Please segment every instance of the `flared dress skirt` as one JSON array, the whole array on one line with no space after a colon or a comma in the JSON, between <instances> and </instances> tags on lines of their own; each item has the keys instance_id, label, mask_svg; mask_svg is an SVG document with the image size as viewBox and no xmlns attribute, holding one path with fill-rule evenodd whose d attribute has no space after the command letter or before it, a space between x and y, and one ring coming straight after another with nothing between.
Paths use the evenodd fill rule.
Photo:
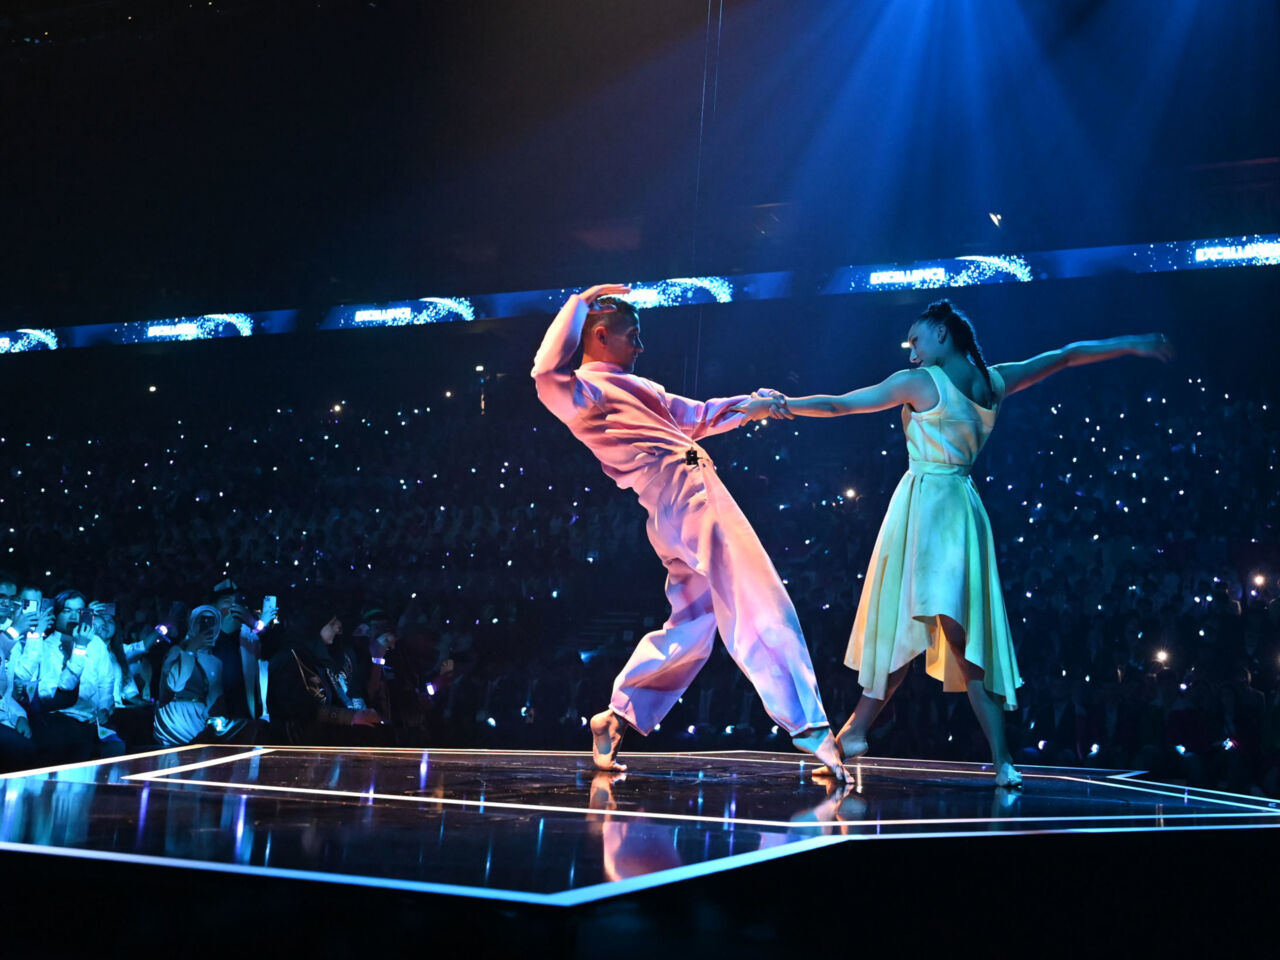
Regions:
<instances>
[{"instance_id":1,"label":"flared dress skirt","mask_svg":"<svg viewBox=\"0 0 1280 960\"><path fill-rule=\"evenodd\" d=\"M1021 685L997 565L990 521L965 466L914 460L893 494L873 550L845 661L846 665L858 671L860 684L868 695L883 700L889 675L925 652L927 674L943 682L946 692L965 690L961 666L941 630L940 617L950 617L964 630L964 658L984 671L984 685L990 692L1003 698L1005 710L1017 708L1016 689Z\"/></svg>"}]
</instances>

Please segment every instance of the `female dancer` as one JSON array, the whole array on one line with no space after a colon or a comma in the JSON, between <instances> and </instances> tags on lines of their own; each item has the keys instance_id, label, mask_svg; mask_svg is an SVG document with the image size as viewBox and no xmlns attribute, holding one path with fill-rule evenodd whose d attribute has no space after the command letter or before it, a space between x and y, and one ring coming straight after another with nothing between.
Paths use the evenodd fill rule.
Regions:
<instances>
[{"instance_id":1,"label":"female dancer","mask_svg":"<svg viewBox=\"0 0 1280 960\"><path fill-rule=\"evenodd\" d=\"M784 397L779 416L825 417L874 412L900 405L910 467L895 490L872 553L845 662L857 672L864 691L856 709L837 736L844 758L865 754L869 729L917 655L927 653L926 670L950 692L966 691L992 753L997 786L1018 787L1022 780L1007 747L1001 709L1016 710L1016 688L1021 685L1001 591L989 519L969 475L974 461L990 433L1005 398L1063 369L1130 354L1167 360L1173 355L1168 339L1159 334L1080 342L1019 362L987 367L970 321L945 298L930 305L908 330L910 361L921 369L899 371L879 384L837 396Z\"/></svg>"}]
</instances>

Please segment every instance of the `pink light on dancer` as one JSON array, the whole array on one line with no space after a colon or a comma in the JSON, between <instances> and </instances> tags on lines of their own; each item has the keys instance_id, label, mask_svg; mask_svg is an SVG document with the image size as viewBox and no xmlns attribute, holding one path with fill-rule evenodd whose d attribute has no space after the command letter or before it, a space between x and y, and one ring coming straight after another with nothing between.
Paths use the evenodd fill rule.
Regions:
<instances>
[{"instance_id":1,"label":"pink light on dancer","mask_svg":"<svg viewBox=\"0 0 1280 960\"><path fill-rule=\"evenodd\" d=\"M771 415L778 403L771 395L743 396L699 402L668 393L662 386L632 373L643 348L635 306L615 296L630 292L627 286L601 285L569 298L550 326L537 353L532 372L540 400L598 457L605 473L623 489L633 489L648 513L647 537L668 571L666 590L672 613L661 628L645 635L615 681L610 706L592 718L594 764L602 770L624 770L615 757L627 725L647 735L683 694L711 653L717 628L731 656L755 687L771 717L791 735L796 748L812 754L842 780L845 776L816 684L812 663L793 605L753 529L716 474L713 463L697 441ZM581 340L584 360L575 371L571 363Z\"/></svg>"},{"instance_id":2,"label":"pink light on dancer","mask_svg":"<svg viewBox=\"0 0 1280 960\"><path fill-rule=\"evenodd\" d=\"M1022 781L1006 745L1002 711L1016 709L1016 689L1021 685L996 565L996 555L989 519L969 475L971 466L990 434L1005 398L1063 369L1129 355L1170 360L1173 348L1162 334L1073 343L1019 363L1003 363L988 368L969 320L945 299L930 305L908 331L909 360L922 369L896 372L881 383L841 395L780 398L783 406L773 415L825 417L874 412L900 406L910 465L891 498L866 575L845 663L858 672L863 696L837 737L844 758L865 754L871 725L903 679L912 659L925 652L927 673L943 682L945 691L966 692L991 750L998 787L1019 787Z\"/></svg>"}]
</instances>

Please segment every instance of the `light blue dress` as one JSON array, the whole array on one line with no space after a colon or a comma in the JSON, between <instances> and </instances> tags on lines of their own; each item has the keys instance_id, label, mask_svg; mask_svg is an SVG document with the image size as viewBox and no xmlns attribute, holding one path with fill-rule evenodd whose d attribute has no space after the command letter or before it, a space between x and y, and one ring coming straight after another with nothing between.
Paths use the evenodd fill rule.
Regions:
<instances>
[{"instance_id":1,"label":"light blue dress","mask_svg":"<svg viewBox=\"0 0 1280 960\"><path fill-rule=\"evenodd\" d=\"M1005 709L1016 709L1016 690L1021 684L998 573L991 524L969 473L995 423L1006 389L999 372L990 368L995 405L989 409L966 397L939 367L926 366L938 389L939 403L931 409L903 416L910 468L895 489L871 556L845 662L859 673L859 681L867 695L883 700L889 674L925 652L927 672L952 692L965 690L960 666L938 623L941 616L955 620L965 631L964 658L984 671L984 687L1004 699Z\"/></svg>"}]
</instances>

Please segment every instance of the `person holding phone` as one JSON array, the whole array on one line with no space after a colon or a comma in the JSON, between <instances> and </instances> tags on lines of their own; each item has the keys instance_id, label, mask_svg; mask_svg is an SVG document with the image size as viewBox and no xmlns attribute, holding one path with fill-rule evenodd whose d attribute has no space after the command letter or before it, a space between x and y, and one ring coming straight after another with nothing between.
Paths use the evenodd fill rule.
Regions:
<instances>
[{"instance_id":1,"label":"person holding phone","mask_svg":"<svg viewBox=\"0 0 1280 960\"><path fill-rule=\"evenodd\" d=\"M233 579L227 578L215 585L212 605L217 609L222 619L220 632L214 643L213 653L222 664L223 703L221 712L230 721L245 721L240 725L252 728L264 713L264 699L261 679L260 662L265 659L261 634L271 625L268 619L258 630L259 618L251 609L244 593ZM264 615L269 612L274 620L275 611L263 611Z\"/></svg>"},{"instance_id":2,"label":"person holding phone","mask_svg":"<svg viewBox=\"0 0 1280 960\"><path fill-rule=\"evenodd\" d=\"M118 627L115 602L91 601L88 607L93 617L93 630L106 644L111 660L113 679L112 709L99 712L100 735L104 737L114 736L126 741L150 743L153 717L149 702L144 699L133 673L124 639Z\"/></svg>"},{"instance_id":3,"label":"person holding phone","mask_svg":"<svg viewBox=\"0 0 1280 960\"><path fill-rule=\"evenodd\" d=\"M0 657L7 659L14 647L20 644L33 623L18 596L19 589L16 579L7 573L0 572Z\"/></svg>"},{"instance_id":4,"label":"person holding phone","mask_svg":"<svg viewBox=\"0 0 1280 960\"><path fill-rule=\"evenodd\" d=\"M100 727L99 721L114 710L115 672L112 657L104 640L94 632L92 616L83 593L67 589L53 598L53 633L28 638L13 674L17 700L27 712L40 762L51 764L70 763L123 754L126 745L110 731Z\"/></svg>"},{"instance_id":5,"label":"person holding phone","mask_svg":"<svg viewBox=\"0 0 1280 960\"><path fill-rule=\"evenodd\" d=\"M0 631L4 631L11 623L13 618L20 609L20 605L18 601L18 584L16 578L4 571L0 571Z\"/></svg>"},{"instance_id":6,"label":"person holding phone","mask_svg":"<svg viewBox=\"0 0 1280 960\"><path fill-rule=\"evenodd\" d=\"M0 572L0 772L8 772L33 767L36 763L36 753L26 712L13 696L13 670L27 633L34 625L37 614L22 609L16 578Z\"/></svg>"},{"instance_id":7,"label":"person holding phone","mask_svg":"<svg viewBox=\"0 0 1280 960\"><path fill-rule=\"evenodd\" d=\"M157 742L169 746L184 745L204 736L208 740L211 710L222 695L221 662L213 653L213 647L221 631L222 616L213 605L202 605L191 612L185 635L171 646L160 672L159 700L154 719L154 734Z\"/></svg>"},{"instance_id":8,"label":"person holding phone","mask_svg":"<svg viewBox=\"0 0 1280 960\"><path fill-rule=\"evenodd\" d=\"M13 631L4 631L19 646L24 645L26 640L47 635L53 626L52 600L44 598L40 588L27 585L19 590L16 599L16 612L14 620L10 625ZM18 629L21 622L23 629Z\"/></svg>"}]
</instances>

